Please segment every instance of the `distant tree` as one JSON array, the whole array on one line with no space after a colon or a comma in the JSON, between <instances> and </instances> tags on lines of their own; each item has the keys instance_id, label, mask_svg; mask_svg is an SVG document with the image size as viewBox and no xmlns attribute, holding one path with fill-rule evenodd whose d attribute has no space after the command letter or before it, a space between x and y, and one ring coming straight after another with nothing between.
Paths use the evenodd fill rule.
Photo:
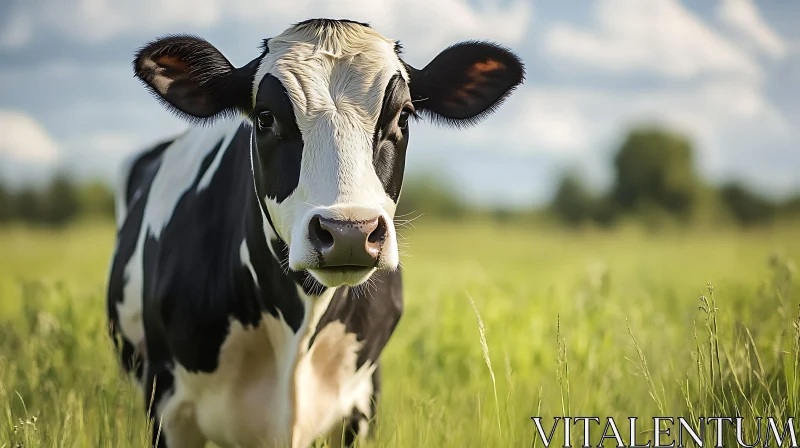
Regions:
<instances>
[{"instance_id":1,"label":"distant tree","mask_svg":"<svg viewBox=\"0 0 800 448\"><path fill-rule=\"evenodd\" d=\"M800 217L800 195L795 195L797 196L792 197L781 203L779 207L782 217L791 218Z\"/></svg>"},{"instance_id":2,"label":"distant tree","mask_svg":"<svg viewBox=\"0 0 800 448\"><path fill-rule=\"evenodd\" d=\"M42 210L41 197L38 191L34 188L30 186L24 187L13 196L12 203L12 212L14 217L28 223L38 223L42 221Z\"/></svg>"},{"instance_id":3,"label":"distant tree","mask_svg":"<svg viewBox=\"0 0 800 448\"><path fill-rule=\"evenodd\" d=\"M13 209L12 195L4 185L0 183L0 223L7 222L12 219Z\"/></svg>"},{"instance_id":4,"label":"distant tree","mask_svg":"<svg viewBox=\"0 0 800 448\"><path fill-rule=\"evenodd\" d=\"M399 219L408 219L420 214L445 218L457 218L462 217L469 213L470 209L446 183L433 175L423 175L405 180L403 187L396 214Z\"/></svg>"},{"instance_id":5,"label":"distant tree","mask_svg":"<svg viewBox=\"0 0 800 448\"><path fill-rule=\"evenodd\" d=\"M617 205L624 210L636 211L642 207L659 207L680 218L690 218L695 201L699 182L693 166L693 148L688 138L678 134L655 128L644 128L631 131L615 157L616 182L612 196Z\"/></svg>"},{"instance_id":6,"label":"distant tree","mask_svg":"<svg viewBox=\"0 0 800 448\"><path fill-rule=\"evenodd\" d=\"M517 211L504 207L497 207L491 209L489 214L495 221L500 222L506 222L511 221L518 217L520 213Z\"/></svg>"},{"instance_id":7,"label":"distant tree","mask_svg":"<svg viewBox=\"0 0 800 448\"><path fill-rule=\"evenodd\" d=\"M723 203L734 218L739 224L746 227L766 224L771 222L774 217L776 209L774 204L747 189L743 186L737 183L731 183L721 188L720 192L720 196Z\"/></svg>"},{"instance_id":8,"label":"distant tree","mask_svg":"<svg viewBox=\"0 0 800 448\"><path fill-rule=\"evenodd\" d=\"M591 219L596 223L602 226L608 227L614 224L618 216L618 209L617 205L611 197L607 195L601 196L603 197L598 198L593 201Z\"/></svg>"},{"instance_id":9,"label":"distant tree","mask_svg":"<svg viewBox=\"0 0 800 448\"><path fill-rule=\"evenodd\" d=\"M577 226L593 216L593 200L589 193L577 176L571 173L567 173L562 177L551 204L552 211L565 223L572 226Z\"/></svg>"},{"instance_id":10,"label":"distant tree","mask_svg":"<svg viewBox=\"0 0 800 448\"><path fill-rule=\"evenodd\" d=\"M41 208L43 221L47 224L53 226L62 226L76 216L79 211L79 202L77 189L70 177L62 173L58 173L52 180L48 187L43 191Z\"/></svg>"},{"instance_id":11,"label":"distant tree","mask_svg":"<svg viewBox=\"0 0 800 448\"><path fill-rule=\"evenodd\" d=\"M92 181L81 186L79 193L80 214L97 217L113 217L115 211L113 190L105 183L101 181Z\"/></svg>"}]
</instances>

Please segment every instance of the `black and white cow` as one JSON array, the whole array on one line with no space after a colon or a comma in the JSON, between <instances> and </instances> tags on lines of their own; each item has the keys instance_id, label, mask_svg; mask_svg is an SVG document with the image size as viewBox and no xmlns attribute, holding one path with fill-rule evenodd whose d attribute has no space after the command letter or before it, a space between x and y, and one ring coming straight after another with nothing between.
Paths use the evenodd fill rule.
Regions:
<instances>
[{"instance_id":1,"label":"black and white cow","mask_svg":"<svg viewBox=\"0 0 800 448\"><path fill-rule=\"evenodd\" d=\"M466 42L447 48L421 70L402 62L398 44L359 22L320 19L302 22L263 42L261 55L237 69L211 44L194 36L170 36L152 42L136 53L134 72L167 108L199 125L138 155L125 164L117 194L118 239L109 278L108 309L111 330L124 366L141 384L148 409L152 406L159 446L202 447L208 439L222 446L307 446L321 436L351 444L356 436L367 434L380 386L379 356L401 316L403 304L394 215L402 184L410 117L421 115L455 126L470 124L493 111L523 79L524 67L514 54L492 43Z\"/></svg>"}]
</instances>

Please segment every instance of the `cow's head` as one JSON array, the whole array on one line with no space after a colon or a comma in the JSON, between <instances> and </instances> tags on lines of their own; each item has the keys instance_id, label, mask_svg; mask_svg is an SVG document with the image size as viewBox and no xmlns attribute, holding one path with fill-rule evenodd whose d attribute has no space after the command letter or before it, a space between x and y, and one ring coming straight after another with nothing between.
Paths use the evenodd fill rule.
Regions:
<instances>
[{"instance_id":1,"label":"cow's head","mask_svg":"<svg viewBox=\"0 0 800 448\"><path fill-rule=\"evenodd\" d=\"M255 188L270 232L274 231L289 247L288 268L298 271L306 270L324 286L355 285L366 281L375 269L395 270L398 264L398 249L393 219L402 183L410 117L424 116L448 125L465 126L492 112L523 79L524 67L515 55L499 46L482 42L464 42L446 49L419 71L400 60L398 43L385 38L365 24L347 21L313 20L294 25L280 35L264 41L262 54L242 68L235 68L213 45L193 36L170 36L153 42L139 51L133 64L137 76L174 112L193 121L207 121L223 115L244 114L252 125L251 152Z\"/></svg>"}]
</instances>

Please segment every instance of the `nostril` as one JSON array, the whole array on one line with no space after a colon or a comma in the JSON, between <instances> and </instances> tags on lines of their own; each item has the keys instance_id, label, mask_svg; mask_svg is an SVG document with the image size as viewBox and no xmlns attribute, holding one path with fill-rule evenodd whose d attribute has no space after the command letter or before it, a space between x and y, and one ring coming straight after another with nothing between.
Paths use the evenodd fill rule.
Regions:
<instances>
[{"instance_id":1,"label":"nostril","mask_svg":"<svg viewBox=\"0 0 800 448\"><path fill-rule=\"evenodd\" d=\"M323 228L320 219L320 215L315 215L311 220L309 224L309 237L314 247L319 251L329 250L334 244L334 237L329 231Z\"/></svg>"},{"instance_id":2,"label":"nostril","mask_svg":"<svg viewBox=\"0 0 800 448\"><path fill-rule=\"evenodd\" d=\"M381 215L377 220L377 224L368 237L368 243L372 245L379 243L383 241L386 235L387 231L387 226L384 219Z\"/></svg>"}]
</instances>

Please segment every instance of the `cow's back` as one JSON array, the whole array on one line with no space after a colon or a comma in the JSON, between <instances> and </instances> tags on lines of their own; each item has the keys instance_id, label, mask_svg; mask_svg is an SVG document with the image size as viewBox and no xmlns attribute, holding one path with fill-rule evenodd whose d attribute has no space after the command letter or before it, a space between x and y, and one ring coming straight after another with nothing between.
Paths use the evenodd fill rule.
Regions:
<instances>
[{"instance_id":1,"label":"cow's back","mask_svg":"<svg viewBox=\"0 0 800 448\"><path fill-rule=\"evenodd\" d=\"M135 153L123 162L119 175L119 183L115 192L115 199L117 222L119 226L124 222L129 210L130 205L148 188L160 166L164 151L177 139L171 138L143 151Z\"/></svg>"}]
</instances>

